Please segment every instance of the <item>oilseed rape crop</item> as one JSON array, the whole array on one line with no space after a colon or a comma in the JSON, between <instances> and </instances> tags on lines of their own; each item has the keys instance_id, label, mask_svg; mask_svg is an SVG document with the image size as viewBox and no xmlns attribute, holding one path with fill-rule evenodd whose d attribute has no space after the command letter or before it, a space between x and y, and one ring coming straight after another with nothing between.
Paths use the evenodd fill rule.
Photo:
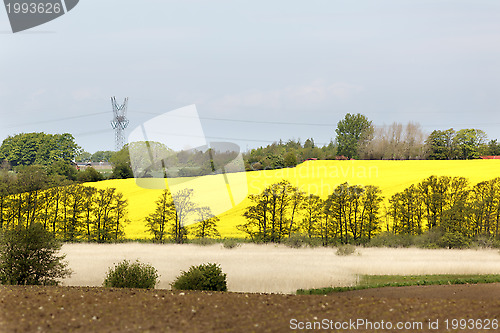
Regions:
<instances>
[{"instance_id":1,"label":"oilseed rape crop","mask_svg":"<svg viewBox=\"0 0 500 333\"><path fill-rule=\"evenodd\" d=\"M351 185L377 185L381 190L386 202L394 194L403 190L409 186L415 184L432 175L441 176L459 176L467 178L473 184L500 176L500 160L456 160L446 161L414 160L410 161L352 160L350 161L307 161L294 168L287 168L274 170L250 171L245 173L247 183L244 187L247 194L258 194L265 188L284 179L305 192L318 195L324 199L340 184L347 182ZM142 187L137 184L135 179L104 180L91 185L99 189L113 187L123 194L128 201L130 223L126 225L125 230L126 239L142 239L152 237L147 233L144 218L155 210L155 203L163 189L154 189ZM238 230L236 226L244 223L246 219L242 215L250 201L246 198L239 202L233 202L234 206L227 211L219 212L220 221L218 225L218 229L222 237L245 237L245 234ZM201 199L213 202L219 200L226 200L227 194L215 185L220 183L222 175L203 176L204 178L195 189ZM189 181L195 178L175 178L162 181L174 191L177 186L183 182L189 188ZM229 188L232 184L230 179L228 190L236 191ZM240 192L239 197L244 198ZM231 173L226 176L231 178ZM242 177L237 177L241 181Z\"/></svg>"}]
</instances>

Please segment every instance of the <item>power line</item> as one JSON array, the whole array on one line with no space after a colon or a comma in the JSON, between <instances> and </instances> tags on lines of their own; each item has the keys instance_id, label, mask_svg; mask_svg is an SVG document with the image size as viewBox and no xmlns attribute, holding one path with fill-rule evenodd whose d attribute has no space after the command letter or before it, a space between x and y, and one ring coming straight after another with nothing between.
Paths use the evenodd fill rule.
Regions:
<instances>
[{"instance_id":1,"label":"power line","mask_svg":"<svg viewBox=\"0 0 500 333\"><path fill-rule=\"evenodd\" d=\"M337 126L337 124L325 123L311 123L293 122L271 121L252 120L236 119L224 118L208 117L204 117L200 116L199 119L207 120L232 122L247 123L272 124L270 125L285 125L316 126ZM148 112L138 111L133 111L131 112L138 113L156 115L162 115L159 113ZM180 118L192 118L194 117L182 116L174 116Z\"/></svg>"},{"instance_id":2,"label":"power line","mask_svg":"<svg viewBox=\"0 0 500 333\"><path fill-rule=\"evenodd\" d=\"M84 115L80 115L55 119L26 123L21 124L2 127L3 129L20 127L23 126L28 126L42 124L50 123L69 120L77 119L94 116L98 115L109 114L109 112L100 112L96 113L93 113Z\"/></svg>"}]
</instances>

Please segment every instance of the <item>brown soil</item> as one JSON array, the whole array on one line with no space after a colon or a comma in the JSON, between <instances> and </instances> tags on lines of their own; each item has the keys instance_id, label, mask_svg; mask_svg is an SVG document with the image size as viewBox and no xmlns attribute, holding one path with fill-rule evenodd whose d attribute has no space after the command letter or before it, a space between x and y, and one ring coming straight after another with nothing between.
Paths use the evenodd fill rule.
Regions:
<instances>
[{"instance_id":1,"label":"brown soil","mask_svg":"<svg viewBox=\"0 0 500 333\"><path fill-rule=\"evenodd\" d=\"M386 326L377 332L450 332L453 319L500 319L500 284L479 285L429 286L373 289L342 293L324 296L203 292L174 292L167 290L112 289L83 287L0 286L0 332L283 332L290 331L292 318L298 323L328 321L338 322L363 319L375 325L383 320ZM399 330L395 328L387 329L387 323L409 322L422 322L422 329ZM354 330L352 326L343 332L374 331L361 326ZM439 329L432 330L427 326L439 319ZM479 332L476 327L462 332ZM500 331L492 326L487 332ZM446 329L445 319L449 320L450 328Z\"/></svg>"}]
</instances>

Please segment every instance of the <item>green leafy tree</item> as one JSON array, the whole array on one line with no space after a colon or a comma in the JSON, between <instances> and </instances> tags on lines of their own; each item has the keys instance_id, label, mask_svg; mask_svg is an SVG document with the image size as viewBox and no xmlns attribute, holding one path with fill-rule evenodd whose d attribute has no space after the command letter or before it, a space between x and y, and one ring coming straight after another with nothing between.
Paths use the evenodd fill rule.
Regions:
<instances>
[{"instance_id":1,"label":"green leafy tree","mask_svg":"<svg viewBox=\"0 0 500 333\"><path fill-rule=\"evenodd\" d=\"M495 156L500 156L500 145L496 139L495 140L491 140L489 141L485 152L484 155Z\"/></svg>"},{"instance_id":2,"label":"green leafy tree","mask_svg":"<svg viewBox=\"0 0 500 333\"><path fill-rule=\"evenodd\" d=\"M373 132L372 122L365 116L361 114L352 115L347 113L344 119L338 122L336 130L337 155L342 155L351 158L358 158L359 156L360 148L368 142Z\"/></svg>"},{"instance_id":3,"label":"green leafy tree","mask_svg":"<svg viewBox=\"0 0 500 333\"><path fill-rule=\"evenodd\" d=\"M80 182L95 182L99 181L104 180L104 176L102 174L92 167L88 167L84 169L86 170L80 171L77 173L76 180Z\"/></svg>"},{"instance_id":4,"label":"green leafy tree","mask_svg":"<svg viewBox=\"0 0 500 333\"><path fill-rule=\"evenodd\" d=\"M69 180L74 181L78 178L77 177L78 172L75 166L71 163L64 160L57 160L50 165L49 169L49 173L52 175L58 175L63 177Z\"/></svg>"},{"instance_id":5,"label":"green leafy tree","mask_svg":"<svg viewBox=\"0 0 500 333\"><path fill-rule=\"evenodd\" d=\"M0 147L0 159L9 161L12 166L40 164L41 165L49 165L58 160L62 160L69 163L80 153L81 149L75 142L73 137L70 133L58 134L47 134L43 133L26 133L18 134L14 136L10 136L5 139Z\"/></svg>"},{"instance_id":6,"label":"green leafy tree","mask_svg":"<svg viewBox=\"0 0 500 333\"><path fill-rule=\"evenodd\" d=\"M84 151L82 151L77 155L75 157L75 162L82 163L87 163L91 161L92 156L93 155L88 152Z\"/></svg>"},{"instance_id":7,"label":"green leafy tree","mask_svg":"<svg viewBox=\"0 0 500 333\"><path fill-rule=\"evenodd\" d=\"M425 141L427 154L427 158L433 160L448 160L456 158L457 152L456 145L454 139L455 135L455 131L451 128L447 130L434 130Z\"/></svg>"},{"instance_id":8,"label":"green leafy tree","mask_svg":"<svg viewBox=\"0 0 500 333\"><path fill-rule=\"evenodd\" d=\"M286 154L284 157L284 166L287 167L295 167L297 164L297 158L295 153L291 151L287 153Z\"/></svg>"},{"instance_id":9,"label":"green leafy tree","mask_svg":"<svg viewBox=\"0 0 500 333\"><path fill-rule=\"evenodd\" d=\"M17 285L54 285L58 284L60 279L70 276L71 272L64 261L64 255L58 255L61 245L50 232L45 229L40 223L34 223L28 227L22 226L18 226L12 229L4 230L1 238L0 247L0 281L2 284Z\"/></svg>"},{"instance_id":10,"label":"green leafy tree","mask_svg":"<svg viewBox=\"0 0 500 333\"><path fill-rule=\"evenodd\" d=\"M249 199L253 203L247 207L243 215L246 219L246 223L238 226L237 228L246 233L254 240L268 242L279 242L288 235L289 237L294 228L295 230L294 218L298 211L303 197L301 192L285 180L271 185L258 195L249 195Z\"/></svg>"},{"instance_id":11,"label":"green leafy tree","mask_svg":"<svg viewBox=\"0 0 500 333\"><path fill-rule=\"evenodd\" d=\"M454 143L457 149L457 155L459 159L472 159L479 158L479 153L482 147L485 143L486 135L484 131L477 129L462 129L456 132L454 139Z\"/></svg>"},{"instance_id":12,"label":"green leafy tree","mask_svg":"<svg viewBox=\"0 0 500 333\"><path fill-rule=\"evenodd\" d=\"M310 194L305 196L302 202L302 210L304 216L302 220L301 227L302 231L310 238L320 235L320 222L322 217L323 209L323 201L318 195Z\"/></svg>"},{"instance_id":13,"label":"green leafy tree","mask_svg":"<svg viewBox=\"0 0 500 333\"><path fill-rule=\"evenodd\" d=\"M90 160L90 161L97 162L110 162L115 152L111 151L98 151L91 155Z\"/></svg>"},{"instance_id":14,"label":"green leafy tree","mask_svg":"<svg viewBox=\"0 0 500 333\"><path fill-rule=\"evenodd\" d=\"M170 191L166 188L162 193L160 197L156 202L156 206L155 211L148 216L145 220L148 231L153 235L153 239L155 242L164 243L169 233L169 226L174 223L175 219L175 207Z\"/></svg>"},{"instance_id":15,"label":"green leafy tree","mask_svg":"<svg viewBox=\"0 0 500 333\"><path fill-rule=\"evenodd\" d=\"M128 164L122 163L121 163L114 165L111 177L113 179L122 179L133 178L134 176L133 172L131 168Z\"/></svg>"}]
</instances>

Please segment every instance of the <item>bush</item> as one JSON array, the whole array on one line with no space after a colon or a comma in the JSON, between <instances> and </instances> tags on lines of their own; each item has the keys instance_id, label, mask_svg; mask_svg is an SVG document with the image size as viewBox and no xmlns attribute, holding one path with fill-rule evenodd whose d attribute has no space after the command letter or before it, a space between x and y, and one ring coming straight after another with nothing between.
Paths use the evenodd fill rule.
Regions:
<instances>
[{"instance_id":1,"label":"bush","mask_svg":"<svg viewBox=\"0 0 500 333\"><path fill-rule=\"evenodd\" d=\"M476 235L472 240L470 244L470 247L475 249L482 248L499 248L500 246L500 241L491 236L485 235Z\"/></svg>"},{"instance_id":2,"label":"bush","mask_svg":"<svg viewBox=\"0 0 500 333\"><path fill-rule=\"evenodd\" d=\"M317 247L322 245L322 240L318 238L310 238L309 236L302 234L293 234L289 237L284 239L282 242L284 245L293 248L299 248L307 246L312 247Z\"/></svg>"},{"instance_id":3,"label":"bush","mask_svg":"<svg viewBox=\"0 0 500 333\"><path fill-rule=\"evenodd\" d=\"M343 256L351 255L355 253L356 247L353 245L347 244L345 245L341 245L337 247L336 255Z\"/></svg>"},{"instance_id":4,"label":"bush","mask_svg":"<svg viewBox=\"0 0 500 333\"><path fill-rule=\"evenodd\" d=\"M439 228L435 228L426 231L419 235L413 236L413 242L416 247L428 249L433 249L443 247L440 243L440 241L444 235L443 231Z\"/></svg>"},{"instance_id":5,"label":"bush","mask_svg":"<svg viewBox=\"0 0 500 333\"><path fill-rule=\"evenodd\" d=\"M469 243L469 240L462 234L458 232L446 232L440 239L438 245L442 247L453 248L464 248L468 247Z\"/></svg>"},{"instance_id":6,"label":"bush","mask_svg":"<svg viewBox=\"0 0 500 333\"><path fill-rule=\"evenodd\" d=\"M134 176L133 172L131 168L128 164L124 163L119 163L114 166L112 174L110 178L115 179L122 179L133 178Z\"/></svg>"},{"instance_id":7,"label":"bush","mask_svg":"<svg viewBox=\"0 0 500 333\"><path fill-rule=\"evenodd\" d=\"M229 239L224 239L222 242L224 248L228 249L232 249L240 246L240 244L237 239L227 238Z\"/></svg>"},{"instance_id":8,"label":"bush","mask_svg":"<svg viewBox=\"0 0 500 333\"><path fill-rule=\"evenodd\" d=\"M391 232L382 232L371 239L368 244L369 247L388 247L392 248L409 247L413 245L413 236L409 235L401 235L395 234Z\"/></svg>"},{"instance_id":9,"label":"bush","mask_svg":"<svg viewBox=\"0 0 500 333\"><path fill-rule=\"evenodd\" d=\"M99 181L104 180L104 176L99 172L93 168L92 167L88 167L84 170L78 172L76 179L80 182L95 182Z\"/></svg>"},{"instance_id":10,"label":"bush","mask_svg":"<svg viewBox=\"0 0 500 333\"><path fill-rule=\"evenodd\" d=\"M211 263L195 266L191 266L187 272L183 271L181 275L177 277L175 281L171 285L173 289L184 290L196 290L219 291L227 291L226 273L223 273L219 265Z\"/></svg>"},{"instance_id":11,"label":"bush","mask_svg":"<svg viewBox=\"0 0 500 333\"><path fill-rule=\"evenodd\" d=\"M2 284L17 285L56 285L59 283L58 279L62 279L71 275L71 270L67 269L67 263L63 262L65 255L57 256L62 244L57 241L52 234L48 231L39 223L34 223L28 227L20 226L3 232L0 243L0 281Z\"/></svg>"},{"instance_id":12,"label":"bush","mask_svg":"<svg viewBox=\"0 0 500 333\"><path fill-rule=\"evenodd\" d=\"M141 263L137 260L131 264L128 260L124 260L111 269L109 269L103 284L105 287L126 288L140 288L151 289L155 287L158 282L158 272L154 267L148 264Z\"/></svg>"},{"instance_id":13,"label":"bush","mask_svg":"<svg viewBox=\"0 0 500 333\"><path fill-rule=\"evenodd\" d=\"M203 237L204 238L196 238L191 240L190 243L197 245L204 246L208 246L213 245L217 243L217 241L216 239Z\"/></svg>"}]
</instances>

